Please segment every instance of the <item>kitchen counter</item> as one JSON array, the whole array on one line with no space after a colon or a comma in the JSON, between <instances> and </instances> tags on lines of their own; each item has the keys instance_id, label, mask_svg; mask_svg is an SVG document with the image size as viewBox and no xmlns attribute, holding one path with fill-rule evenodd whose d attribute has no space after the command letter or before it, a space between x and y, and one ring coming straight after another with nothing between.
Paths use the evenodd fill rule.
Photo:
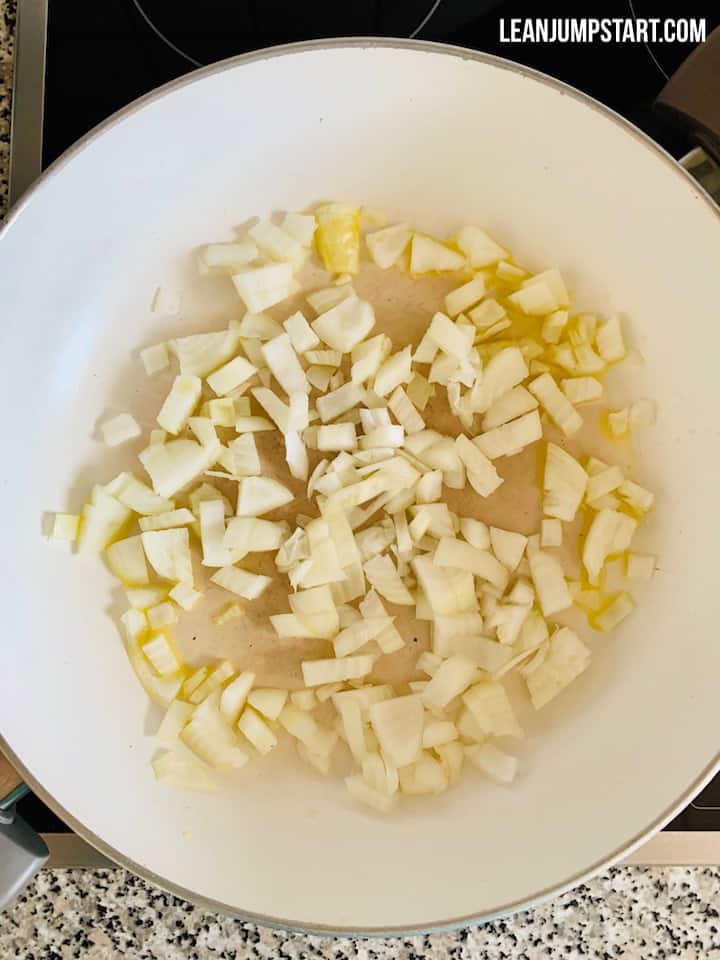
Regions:
<instances>
[{"instance_id":1,"label":"kitchen counter","mask_svg":"<svg viewBox=\"0 0 720 960\"><path fill-rule=\"evenodd\" d=\"M0 917L0 957L105 960L127 957L165 960L203 958L320 958L373 960L438 958L532 960L551 957L623 958L627 960L695 960L720 956L720 868L648 867L627 866L614 869L562 897L514 917L455 933L388 940L333 939L282 933L206 912L160 891L122 870L44 870L10 910ZM7 198L7 172L12 80L12 40L15 20L13 0L0 0L0 215L5 213Z\"/></svg>"},{"instance_id":2,"label":"kitchen counter","mask_svg":"<svg viewBox=\"0 0 720 960\"><path fill-rule=\"evenodd\" d=\"M140 960L185 960L262 958L355 960L438 960L451 957L463 960L530 960L585 957L600 960L705 960L720 955L720 870L713 868L659 868L621 867L551 902L507 919L450 934L379 940L335 939L278 932L206 912L150 886L122 870L85 870L43 871L22 898L0 920L0 957L100 960Z\"/></svg>"}]
</instances>

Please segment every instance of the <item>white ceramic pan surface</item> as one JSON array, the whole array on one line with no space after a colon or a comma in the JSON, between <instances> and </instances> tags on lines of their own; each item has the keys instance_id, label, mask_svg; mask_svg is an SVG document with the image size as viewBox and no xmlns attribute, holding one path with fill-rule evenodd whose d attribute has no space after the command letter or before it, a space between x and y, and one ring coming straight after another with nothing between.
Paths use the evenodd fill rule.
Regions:
<instances>
[{"instance_id":1,"label":"white ceramic pan surface","mask_svg":"<svg viewBox=\"0 0 720 960\"><path fill-rule=\"evenodd\" d=\"M259 920L316 930L393 932L458 924L515 909L567 887L628 851L698 791L717 765L720 672L718 556L720 217L708 198L665 153L609 111L560 84L484 56L423 44L339 42L251 55L199 72L126 110L60 160L15 210L0 238L2 465L2 670L0 674L0 727L4 745L34 788L77 830L115 860L188 898ZM559 265L581 305L626 311L645 364L634 372L639 392L658 398L661 419L641 450L642 476L659 495L649 534L662 559L656 579L636 614L611 638L595 641L593 667L532 724L517 785L507 790L468 776L457 789L383 819L357 809L339 782L325 781L285 757L246 768L235 790L214 795L178 794L155 782L150 768L152 716L109 616L110 578L97 558L72 559L40 537L42 510L79 507L105 455L104 480L118 463L93 438L98 414L112 406L152 417L135 390L143 384L130 352L156 337L148 301L160 280L180 281L189 267L188 251L198 244L227 236L249 216L305 206L325 198L351 198L443 233L471 221L485 226L530 266ZM209 322L221 326L224 304L210 305ZM183 323L191 330L201 315L190 310Z\"/></svg>"}]
</instances>

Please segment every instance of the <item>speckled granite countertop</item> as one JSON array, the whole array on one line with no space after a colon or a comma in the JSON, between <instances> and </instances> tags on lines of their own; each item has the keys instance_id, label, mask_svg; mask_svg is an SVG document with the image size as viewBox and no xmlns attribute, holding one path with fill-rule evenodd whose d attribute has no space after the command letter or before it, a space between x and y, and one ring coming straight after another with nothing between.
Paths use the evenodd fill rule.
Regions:
<instances>
[{"instance_id":1,"label":"speckled granite countertop","mask_svg":"<svg viewBox=\"0 0 720 960\"><path fill-rule=\"evenodd\" d=\"M14 906L0 917L0 958L28 960L115 960L124 956L133 960L193 960L203 958L331 958L335 960L438 960L451 957L463 960L531 960L586 957L601 960L697 960L720 957L720 868L620 867L554 901L527 912L477 928L449 934L387 940L334 939L282 933L206 912L160 891L122 870L44 870ZM12 77L12 44L15 0L0 0L0 214L5 212Z\"/></svg>"}]
</instances>

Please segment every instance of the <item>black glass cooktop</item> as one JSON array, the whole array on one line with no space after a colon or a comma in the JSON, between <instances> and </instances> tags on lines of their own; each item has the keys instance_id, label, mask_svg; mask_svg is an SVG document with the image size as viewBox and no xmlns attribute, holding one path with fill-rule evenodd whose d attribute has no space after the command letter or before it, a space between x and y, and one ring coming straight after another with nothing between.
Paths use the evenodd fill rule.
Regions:
<instances>
[{"instance_id":1,"label":"black glass cooktop","mask_svg":"<svg viewBox=\"0 0 720 960\"><path fill-rule=\"evenodd\" d=\"M284 0L164 0L49 0L43 160L46 165L91 127L142 94L199 66L250 50L293 41L338 36L411 36L483 50L531 66L576 86L619 111L678 155L688 146L650 108L666 79L694 48L690 43L637 44L621 43L561 43L513 44L501 42L501 19L508 23L512 18L577 16L630 18L630 0L586 0L581 4L550 0L438 0L302 0L297 4ZM673 15L704 16L709 29L720 22L720 7L715 0L685 0ZM637 17L662 17L666 11L661 0L631 0Z\"/></svg>"},{"instance_id":2,"label":"black glass cooktop","mask_svg":"<svg viewBox=\"0 0 720 960\"><path fill-rule=\"evenodd\" d=\"M15 132L36 145L37 166L49 164L84 133L135 98L200 66L243 52L293 41L341 36L410 36L468 47L517 61L563 80L609 105L651 135L677 157L692 145L651 108L668 77L694 48L692 43L509 44L501 41L501 20L532 17L705 17L708 34L720 21L718 0L684 0L671 11L659 0L585 0L581 5L552 0L342 0L333 2L273 0L169 0L47 0L47 23L44 19L44 0L18 0L20 25L18 45L24 62L17 74ZM676 830L720 830L720 776L668 828ZM59 832L68 829L36 797L28 796L18 804L21 814L40 832ZM46 39L46 57L42 59L43 35Z\"/></svg>"}]
</instances>

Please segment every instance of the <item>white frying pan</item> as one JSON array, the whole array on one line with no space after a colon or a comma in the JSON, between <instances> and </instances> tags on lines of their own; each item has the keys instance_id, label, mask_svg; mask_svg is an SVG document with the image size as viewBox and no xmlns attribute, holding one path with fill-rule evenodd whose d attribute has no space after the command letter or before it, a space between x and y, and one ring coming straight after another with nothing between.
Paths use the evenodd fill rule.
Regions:
<instances>
[{"instance_id":1,"label":"white frying pan","mask_svg":"<svg viewBox=\"0 0 720 960\"><path fill-rule=\"evenodd\" d=\"M386 933L453 926L515 910L569 887L625 855L689 801L717 768L720 670L718 556L720 217L708 195L662 150L614 114L566 86L494 58L432 44L341 40L248 55L193 74L127 108L59 160L13 212L0 238L2 497L3 670L0 674L0 743L32 787L72 828L117 862L183 897L258 921L309 930ZM615 636L595 641L593 668L540 716L532 729L518 784L508 791L469 776L444 796L381 820L350 803L341 784L315 777L285 758L249 769L236 790L208 796L176 794L154 781L149 765L154 723L108 613L110 580L99 560L71 558L39 536L42 510L78 507L104 456L103 478L119 464L91 439L98 414L109 406L152 415L138 400L131 351L156 339L148 301L159 281L182 279L191 247L225 235L252 214L302 207L323 198L350 198L442 232L471 221L484 225L531 267L557 263L582 304L627 311L644 364L633 375L639 391L659 399L661 419L640 453L641 472L660 500L649 530L662 567L634 617Z\"/></svg>"}]
</instances>

